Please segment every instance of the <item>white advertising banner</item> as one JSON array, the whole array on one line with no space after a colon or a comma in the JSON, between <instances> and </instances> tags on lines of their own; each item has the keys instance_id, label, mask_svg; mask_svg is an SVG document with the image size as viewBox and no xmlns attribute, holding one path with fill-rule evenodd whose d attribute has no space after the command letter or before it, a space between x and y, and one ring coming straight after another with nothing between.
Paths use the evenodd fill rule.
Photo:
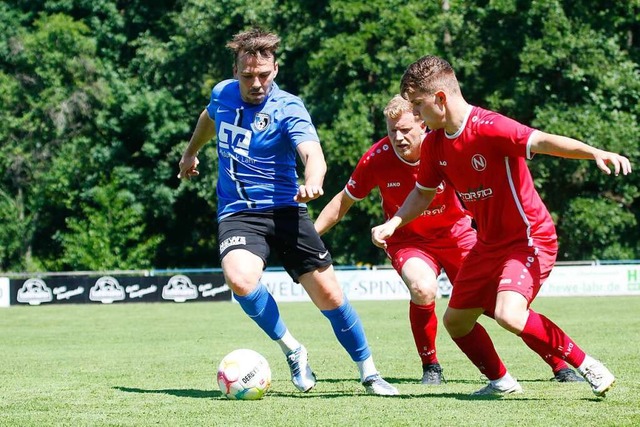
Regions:
<instances>
[{"instance_id":1,"label":"white advertising banner","mask_svg":"<svg viewBox=\"0 0 640 427\"><path fill-rule=\"evenodd\" d=\"M337 270L336 275L345 295L350 300L409 300L409 293L407 287L394 269L383 269L381 270ZM311 301L303 287L292 280L286 272L278 272L268 271L263 274L261 281L277 301ZM450 291L450 284L445 274L439 278L438 295L448 295Z\"/></svg>"},{"instance_id":2,"label":"white advertising banner","mask_svg":"<svg viewBox=\"0 0 640 427\"><path fill-rule=\"evenodd\" d=\"M0 277L0 307L9 307L10 303L10 289L9 284L10 286L9 278L4 277Z\"/></svg>"},{"instance_id":3,"label":"white advertising banner","mask_svg":"<svg viewBox=\"0 0 640 427\"><path fill-rule=\"evenodd\" d=\"M538 296L602 296L625 295L640 295L640 265L592 265L588 266L558 266L554 268L551 274L540 290Z\"/></svg>"},{"instance_id":4,"label":"white advertising banner","mask_svg":"<svg viewBox=\"0 0 640 427\"><path fill-rule=\"evenodd\" d=\"M602 296L625 295L640 295L640 265L627 265L556 266L537 296ZM351 300L409 300L409 292L398 274L392 269L379 269L377 270L337 270L336 275L345 295ZM263 274L262 282L277 301L285 302L292 301L311 301L302 286L293 282L285 271L268 271ZM439 279L438 296L449 296L451 286L446 276L442 275Z\"/></svg>"}]
</instances>

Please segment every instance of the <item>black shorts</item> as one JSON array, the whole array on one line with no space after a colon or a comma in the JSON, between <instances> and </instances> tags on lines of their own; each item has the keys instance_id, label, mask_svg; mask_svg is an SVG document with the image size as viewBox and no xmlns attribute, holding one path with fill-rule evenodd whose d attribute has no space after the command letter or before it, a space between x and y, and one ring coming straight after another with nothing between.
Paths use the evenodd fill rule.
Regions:
<instances>
[{"instance_id":1,"label":"black shorts","mask_svg":"<svg viewBox=\"0 0 640 427\"><path fill-rule=\"evenodd\" d=\"M263 261L265 267L271 249L278 254L284 267L294 281L298 282L299 276L332 264L332 258L314 227L306 208L292 207L261 211L240 212L227 217L219 222L218 233L219 250L221 261L226 254L235 249L244 249L260 257Z\"/></svg>"}]
</instances>

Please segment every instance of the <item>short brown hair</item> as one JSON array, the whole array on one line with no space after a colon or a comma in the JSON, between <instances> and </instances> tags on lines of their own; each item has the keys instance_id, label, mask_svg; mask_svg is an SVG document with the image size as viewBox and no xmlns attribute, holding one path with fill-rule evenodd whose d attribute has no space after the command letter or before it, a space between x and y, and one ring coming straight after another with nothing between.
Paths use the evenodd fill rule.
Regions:
<instances>
[{"instance_id":1,"label":"short brown hair","mask_svg":"<svg viewBox=\"0 0 640 427\"><path fill-rule=\"evenodd\" d=\"M268 58L273 57L275 61L275 55L280 43L280 37L274 33L272 33L257 27L235 34L231 41L227 43L226 47L233 51L236 61L240 54L247 54L258 57Z\"/></svg>"},{"instance_id":2,"label":"short brown hair","mask_svg":"<svg viewBox=\"0 0 640 427\"><path fill-rule=\"evenodd\" d=\"M429 55L421 58L409 66L403 75L401 81L401 95L406 98L408 94L416 92L433 93L439 90L446 90L452 93L460 93L459 85L452 66L445 60L436 56Z\"/></svg>"},{"instance_id":3,"label":"short brown hair","mask_svg":"<svg viewBox=\"0 0 640 427\"><path fill-rule=\"evenodd\" d=\"M393 119L397 119L403 114L407 112L413 112L413 107L411 103L398 94L396 94L388 103L384 109L383 113L386 118Z\"/></svg>"}]
</instances>

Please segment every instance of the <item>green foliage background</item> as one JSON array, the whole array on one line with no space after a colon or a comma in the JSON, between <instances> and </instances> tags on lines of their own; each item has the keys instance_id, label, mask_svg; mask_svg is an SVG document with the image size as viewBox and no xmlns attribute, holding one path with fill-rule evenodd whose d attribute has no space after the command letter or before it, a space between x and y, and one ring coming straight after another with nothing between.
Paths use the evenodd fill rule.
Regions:
<instances>
[{"instance_id":1,"label":"green foliage background","mask_svg":"<svg viewBox=\"0 0 640 427\"><path fill-rule=\"evenodd\" d=\"M256 22L282 35L278 85L304 99L319 130L329 167L323 198L309 205L313 216L343 187L364 149L386 134L381 109L395 92L406 65L426 54L442 55L455 65L469 103L497 110L543 130L568 135L605 149L621 152L639 165L640 107L640 0L617 2L598 0L445 0L441 2L382 0L293 1L199 0L5 0L0 7L0 271L210 267L219 265L216 246L216 145L209 144L202 155L201 177L183 184L176 179L177 162L214 83L231 75L231 57L223 45L235 33ZM639 174L616 178L604 175L592 163L538 156L530 164L539 191L557 221L562 260L640 258L639 229ZM369 243L368 229L383 219L376 193L355 205L348 217L325 237L338 264L384 263L384 254Z\"/></svg>"}]
</instances>

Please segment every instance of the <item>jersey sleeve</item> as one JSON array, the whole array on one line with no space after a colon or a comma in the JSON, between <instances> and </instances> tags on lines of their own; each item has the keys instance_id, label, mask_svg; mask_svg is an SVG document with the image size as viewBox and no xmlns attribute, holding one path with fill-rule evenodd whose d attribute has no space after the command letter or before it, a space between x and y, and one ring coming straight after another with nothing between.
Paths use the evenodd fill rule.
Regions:
<instances>
[{"instance_id":1,"label":"jersey sleeve","mask_svg":"<svg viewBox=\"0 0 640 427\"><path fill-rule=\"evenodd\" d=\"M283 113L283 120L282 125L285 131L294 147L303 142L308 141L314 141L319 142L319 138L310 116L302 101L296 97L292 97L287 100Z\"/></svg>"},{"instance_id":2,"label":"jersey sleeve","mask_svg":"<svg viewBox=\"0 0 640 427\"><path fill-rule=\"evenodd\" d=\"M220 105L220 100L223 89L230 83L234 81L229 79L218 83L212 90L209 103L206 108L207 111L210 118L213 119L215 118L215 114L217 109Z\"/></svg>"},{"instance_id":3,"label":"jersey sleeve","mask_svg":"<svg viewBox=\"0 0 640 427\"><path fill-rule=\"evenodd\" d=\"M501 152L510 157L522 157L531 158L531 155L528 143L531 135L535 129L520 123L512 119L497 113L494 113L484 118L484 123L478 124L478 131L487 137L485 140L490 142L494 150Z\"/></svg>"},{"instance_id":4,"label":"jersey sleeve","mask_svg":"<svg viewBox=\"0 0 640 427\"><path fill-rule=\"evenodd\" d=\"M443 180L443 178L440 174L433 161L436 157L435 151L433 148L435 143L434 132L431 132L426 135L421 147L420 160L420 164L416 180L416 186L421 189L432 190L436 190Z\"/></svg>"},{"instance_id":5,"label":"jersey sleeve","mask_svg":"<svg viewBox=\"0 0 640 427\"><path fill-rule=\"evenodd\" d=\"M374 177L374 173L372 173L372 163L373 159L370 156L370 149L361 157L348 182L344 189L348 196L357 201L364 199L372 190L376 185Z\"/></svg>"}]
</instances>

